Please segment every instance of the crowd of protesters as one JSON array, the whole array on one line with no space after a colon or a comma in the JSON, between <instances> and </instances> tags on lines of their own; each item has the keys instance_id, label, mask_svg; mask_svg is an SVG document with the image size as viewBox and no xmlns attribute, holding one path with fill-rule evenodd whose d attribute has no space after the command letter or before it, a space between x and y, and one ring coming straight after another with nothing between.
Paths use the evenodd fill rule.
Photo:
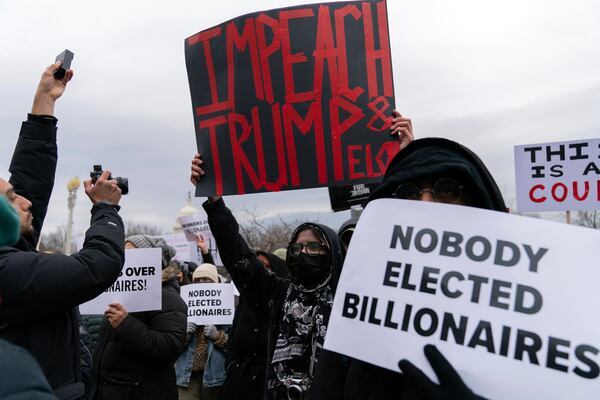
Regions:
<instances>
[{"instance_id":1,"label":"crowd of protesters","mask_svg":"<svg viewBox=\"0 0 600 400\"><path fill-rule=\"evenodd\" d=\"M123 223L119 215L121 190L106 170L95 184L85 181L85 191L91 201L91 218L82 249L74 255L40 254L36 250L53 187L57 161L57 120L54 115L54 103L62 96L73 74L69 69L63 79L55 79L53 73L60 65L54 64L45 69L36 92L31 112L23 124L10 166L9 181L0 178L0 398L31 399L367 399L479 399L435 346L425 346L424 352L441 383L434 383L409 360L400 361L401 374L323 349L327 327L344 260L357 219L348 220L337 232L327 226L307 221L295 228L284 256L254 250L243 240L237 221L221 197L211 197L203 204L225 268L240 292L232 326L198 325L187 321L187 307L180 294L181 285L225 282L201 237L197 243L203 260L200 265L173 261L174 250L161 239L143 234L125 238ZM414 140L411 120L394 111L390 133L399 137L401 150L390 163L382 182L369 199L394 198L451 203L503 212L507 209L495 181L481 160L470 149L449 140L431 138ZM162 305L161 310L130 313L121 303L108 303L105 315L81 316L77 306L96 297L114 283L123 267L125 250L129 248L160 248L162 257ZM209 173L199 153L192 158L190 181L195 185Z\"/></svg>"}]
</instances>

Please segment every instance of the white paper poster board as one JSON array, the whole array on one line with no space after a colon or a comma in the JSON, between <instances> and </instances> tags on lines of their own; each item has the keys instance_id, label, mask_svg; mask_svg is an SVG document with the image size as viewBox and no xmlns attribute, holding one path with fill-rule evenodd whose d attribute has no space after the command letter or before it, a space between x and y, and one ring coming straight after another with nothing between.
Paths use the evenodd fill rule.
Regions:
<instances>
[{"instance_id":1,"label":"white paper poster board","mask_svg":"<svg viewBox=\"0 0 600 400\"><path fill-rule=\"evenodd\" d=\"M517 192L517 208L519 212L584 210L595 210L600 209L600 138L583 140L515 146L515 165Z\"/></svg>"},{"instance_id":2,"label":"white paper poster board","mask_svg":"<svg viewBox=\"0 0 600 400\"><path fill-rule=\"evenodd\" d=\"M166 243L172 247L176 250L176 255L172 258L178 261L187 261L198 262L198 250L196 244L188 241L183 233L176 234L160 235L166 242Z\"/></svg>"},{"instance_id":3,"label":"white paper poster board","mask_svg":"<svg viewBox=\"0 0 600 400\"><path fill-rule=\"evenodd\" d=\"M162 306L161 250L157 248L146 248L142 249L125 249L125 264L117 281L106 291L94 299L79 306L81 314L103 314L109 303L117 301L124 305L128 312L134 312L160 310Z\"/></svg>"},{"instance_id":4,"label":"white paper poster board","mask_svg":"<svg viewBox=\"0 0 600 400\"><path fill-rule=\"evenodd\" d=\"M186 285L181 287L181 296L188 308L188 321L193 322L199 325L229 325L233 323L234 309L234 303L233 284L198 283Z\"/></svg>"},{"instance_id":5,"label":"white paper poster board","mask_svg":"<svg viewBox=\"0 0 600 400\"><path fill-rule=\"evenodd\" d=\"M216 265L223 265L219 253L216 242L209 227L207 213L200 211L199 213L189 216L178 217L179 222L182 227L187 240L195 243L197 235L202 235L209 248Z\"/></svg>"},{"instance_id":6,"label":"white paper poster board","mask_svg":"<svg viewBox=\"0 0 600 400\"><path fill-rule=\"evenodd\" d=\"M325 348L396 371L399 359L408 359L435 379L422 350L426 344L435 344L476 394L493 399L597 399L600 392L599 366L600 325L596 316L600 307L599 283L600 231L536 219L460 206L393 199L380 199L368 204L356 227L337 289L325 342Z\"/></svg>"}]
</instances>

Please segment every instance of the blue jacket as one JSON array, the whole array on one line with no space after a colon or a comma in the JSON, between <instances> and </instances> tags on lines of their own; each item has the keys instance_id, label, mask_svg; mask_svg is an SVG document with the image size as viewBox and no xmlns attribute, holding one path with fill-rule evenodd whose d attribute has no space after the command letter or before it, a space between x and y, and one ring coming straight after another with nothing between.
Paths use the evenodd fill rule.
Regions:
<instances>
[{"instance_id":1,"label":"blue jacket","mask_svg":"<svg viewBox=\"0 0 600 400\"><path fill-rule=\"evenodd\" d=\"M207 364L204 370L203 383L203 387L216 387L221 386L224 382L226 377L225 370L225 360L226 356L222 350L216 346L210 341L208 341L208 353ZM177 381L177 385L181 387L188 387L191 378L192 368L196 346L196 337L193 335L185 351L179 357L175 365Z\"/></svg>"}]
</instances>

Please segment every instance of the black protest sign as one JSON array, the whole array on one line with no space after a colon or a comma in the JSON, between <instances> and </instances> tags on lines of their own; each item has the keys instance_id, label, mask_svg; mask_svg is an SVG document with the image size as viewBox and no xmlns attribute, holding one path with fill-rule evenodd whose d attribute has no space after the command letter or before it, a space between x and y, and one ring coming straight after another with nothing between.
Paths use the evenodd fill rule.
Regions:
<instances>
[{"instance_id":1,"label":"black protest sign","mask_svg":"<svg viewBox=\"0 0 600 400\"><path fill-rule=\"evenodd\" d=\"M349 209L353 206L360 206L366 200L379 184L380 183L373 183L369 184L360 184L340 186L330 187L328 188L329 192L330 202L332 210L335 212L341 211Z\"/></svg>"},{"instance_id":2,"label":"black protest sign","mask_svg":"<svg viewBox=\"0 0 600 400\"><path fill-rule=\"evenodd\" d=\"M202 154L207 174L197 188L196 195L236 194L375 182L382 176L389 162L399 149L399 141L389 135L390 118L394 105L394 95L386 2L372 0L306 5L249 14L200 32L185 40L186 62L191 93L198 151Z\"/></svg>"}]
</instances>

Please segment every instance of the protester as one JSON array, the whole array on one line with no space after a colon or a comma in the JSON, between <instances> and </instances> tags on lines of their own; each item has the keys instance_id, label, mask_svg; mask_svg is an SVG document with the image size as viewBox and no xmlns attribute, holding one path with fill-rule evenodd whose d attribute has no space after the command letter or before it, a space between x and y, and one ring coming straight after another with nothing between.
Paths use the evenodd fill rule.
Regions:
<instances>
[{"instance_id":1,"label":"protester","mask_svg":"<svg viewBox=\"0 0 600 400\"><path fill-rule=\"evenodd\" d=\"M188 321L187 330L189 341L187 347L178 359L176 364L177 382L180 400L192 400L196 399L209 400L216 400L219 396L222 384L225 380L225 351L229 338L227 332L228 326L217 327L213 325L200 326ZM197 267L193 274L193 283L222 283L215 265L204 263Z\"/></svg>"},{"instance_id":2,"label":"protester","mask_svg":"<svg viewBox=\"0 0 600 400\"><path fill-rule=\"evenodd\" d=\"M396 198L425 201L434 201L468 206L503 212L507 210L499 189L492 176L477 155L458 143L449 140L437 138L428 138L415 141L391 161L381 184L371 195L368 202L381 198ZM462 381L457 373L435 346L426 346L424 352L432 367L438 376L440 384L435 384L416 367L407 360L403 360L398 364L403 374L392 372L358 360L354 360L329 352L324 352L323 359L328 368L319 370L320 374L315 381L315 399L326 399L476 399L480 398L471 391ZM366 386L363 382L370 382Z\"/></svg>"},{"instance_id":3,"label":"protester","mask_svg":"<svg viewBox=\"0 0 600 400\"><path fill-rule=\"evenodd\" d=\"M227 352L226 366L227 377L222 389L220 400L234 400L243 398L249 400L259 400L264 398L264 387L266 364L266 357L268 349L267 336L269 328L266 316L254 310L242 295L236 309ZM257 251L257 255L267 269L272 270L279 278L288 278L288 273L285 261L269 253Z\"/></svg>"},{"instance_id":4,"label":"protester","mask_svg":"<svg viewBox=\"0 0 600 400\"><path fill-rule=\"evenodd\" d=\"M124 262L123 242L124 238L123 224L118 214L121 192L114 180L107 180L111 172L106 171L93 186L90 181L84 182L85 190L93 204L91 222L82 251L71 256L37 253L36 248L53 188L57 161L57 120L53 115L56 100L62 95L73 74L70 69L60 81L52 75L59 68L60 62L50 66L44 71L36 92L31 112L22 127L9 169L12 174L8 182L0 178L0 194L5 195L20 217L20 237L16 245L0 247L0 337L29 351L40 365L58 399L75 399L85 395L80 366L79 318L76 306L97 297L116 280Z\"/></svg>"},{"instance_id":5,"label":"protester","mask_svg":"<svg viewBox=\"0 0 600 400\"><path fill-rule=\"evenodd\" d=\"M174 364L186 343L186 329L187 307L179 294L180 289L177 277L178 265L169 262L176 252L161 238L156 238L145 235L137 235L126 238L126 248L162 248L162 310L128 313L123 305L115 302L108 305L93 359L94 372L90 398L100 400L141 399L164 399L173 400L177 399L177 393Z\"/></svg>"},{"instance_id":6,"label":"protester","mask_svg":"<svg viewBox=\"0 0 600 400\"><path fill-rule=\"evenodd\" d=\"M351 218L342 223L342 224L338 230L338 234L341 240L344 245L346 250L348 249L355 227L358 221L358 217L351 217Z\"/></svg>"},{"instance_id":7,"label":"protester","mask_svg":"<svg viewBox=\"0 0 600 400\"><path fill-rule=\"evenodd\" d=\"M334 294L343 261L343 250L337 234L327 226L311 223L301 224L293 233L289 244L287 262L291 279L283 279L268 271L240 235L237 222L221 197L212 197L202 205L207 212L209 225L217 243L224 264L241 294L256 312L266 316L268 321L266 363L267 367L264 385L266 398L277 399L308 392L312 381L324 340ZM197 156L192 162L192 183L196 183L205 172L195 163L202 160Z\"/></svg>"},{"instance_id":8,"label":"protester","mask_svg":"<svg viewBox=\"0 0 600 400\"><path fill-rule=\"evenodd\" d=\"M285 260L283 260L272 253L265 252L257 249L256 254L259 260L263 263L266 268L274 273L279 277L287 279L288 277L288 271Z\"/></svg>"}]
</instances>

